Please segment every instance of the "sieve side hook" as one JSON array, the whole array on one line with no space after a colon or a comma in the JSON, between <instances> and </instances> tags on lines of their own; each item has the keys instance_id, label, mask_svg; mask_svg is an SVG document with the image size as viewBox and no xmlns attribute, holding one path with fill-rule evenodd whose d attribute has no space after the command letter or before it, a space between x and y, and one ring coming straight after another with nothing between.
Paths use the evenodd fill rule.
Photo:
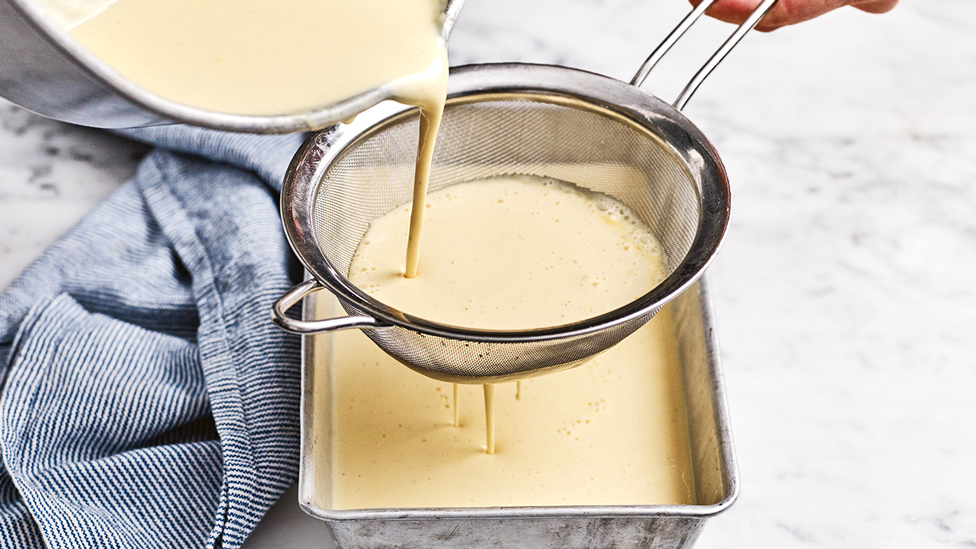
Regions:
<instances>
[{"instance_id":1,"label":"sieve side hook","mask_svg":"<svg viewBox=\"0 0 976 549\"><path fill-rule=\"evenodd\" d=\"M742 39L772 8L778 0L763 0L747 18L707 61L691 79L671 105L681 111L701 84L718 65ZM652 53L642 65L629 84L639 87L642 85L652 70L670 49L716 0L702 0L672 31Z\"/></svg>"},{"instance_id":2,"label":"sieve side hook","mask_svg":"<svg viewBox=\"0 0 976 549\"><path fill-rule=\"evenodd\" d=\"M315 279L310 279L294 287L273 303L271 314L273 322L287 332L299 334L311 334L357 328L384 328L391 326L373 317L365 316L352 316L321 320L309 321L295 320L285 315L286 311L301 301L310 294L326 288Z\"/></svg>"}]
</instances>

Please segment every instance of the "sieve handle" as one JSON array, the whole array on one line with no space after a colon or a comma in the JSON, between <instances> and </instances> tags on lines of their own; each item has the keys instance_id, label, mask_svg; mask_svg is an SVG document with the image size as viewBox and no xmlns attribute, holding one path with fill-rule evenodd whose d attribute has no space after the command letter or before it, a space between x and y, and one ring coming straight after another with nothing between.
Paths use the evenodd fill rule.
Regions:
<instances>
[{"instance_id":1,"label":"sieve handle","mask_svg":"<svg viewBox=\"0 0 976 549\"><path fill-rule=\"evenodd\" d=\"M718 65L742 39L772 8L778 0L763 0L747 18L707 61L691 79L672 104L677 110L681 111L701 84ZM716 0L702 0L675 28L650 55L629 83L640 88L654 67L669 50Z\"/></svg>"},{"instance_id":2,"label":"sieve handle","mask_svg":"<svg viewBox=\"0 0 976 549\"><path fill-rule=\"evenodd\" d=\"M367 316L353 316L311 321L296 320L286 316L286 311L314 292L326 288L316 280L310 279L294 287L273 303L271 314L273 322L286 331L298 334L311 334L357 328L381 328L390 326L375 318Z\"/></svg>"}]
</instances>

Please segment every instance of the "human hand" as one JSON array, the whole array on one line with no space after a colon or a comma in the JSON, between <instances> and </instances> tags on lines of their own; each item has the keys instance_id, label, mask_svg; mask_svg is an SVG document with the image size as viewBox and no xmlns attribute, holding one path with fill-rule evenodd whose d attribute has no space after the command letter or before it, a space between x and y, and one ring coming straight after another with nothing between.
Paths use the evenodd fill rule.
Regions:
<instances>
[{"instance_id":1,"label":"human hand","mask_svg":"<svg viewBox=\"0 0 976 549\"><path fill-rule=\"evenodd\" d=\"M760 31L766 32L811 19L840 7L849 5L869 13L884 13L894 8L899 0L779 0L769 13L763 18L755 28ZM759 5L759 0L719 0L707 10L706 14L723 21L739 24ZM690 0L693 5L697 5L703 0Z\"/></svg>"}]
</instances>

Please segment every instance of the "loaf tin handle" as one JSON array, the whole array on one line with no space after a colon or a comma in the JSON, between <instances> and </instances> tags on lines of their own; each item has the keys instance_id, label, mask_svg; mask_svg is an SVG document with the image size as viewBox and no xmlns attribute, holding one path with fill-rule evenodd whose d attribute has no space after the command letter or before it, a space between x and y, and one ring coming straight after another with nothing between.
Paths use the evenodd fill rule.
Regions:
<instances>
[{"instance_id":1,"label":"loaf tin handle","mask_svg":"<svg viewBox=\"0 0 976 549\"><path fill-rule=\"evenodd\" d=\"M326 288L315 279L311 279L297 285L286 293L273 304L271 313L273 322L286 331L298 334L311 334L357 328L381 328L390 327L390 325L368 316L353 316L311 321L296 320L288 317L284 313L312 293Z\"/></svg>"},{"instance_id":2,"label":"loaf tin handle","mask_svg":"<svg viewBox=\"0 0 976 549\"><path fill-rule=\"evenodd\" d=\"M683 109L691 97L706 78L742 39L772 8L778 0L763 0L747 18L721 46L692 78L678 96L672 105L679 111ZM702 0L675 28L650 55L629 83L640 88L654 67L669 50L716 0Z\"/></svg>"}]
</instances>

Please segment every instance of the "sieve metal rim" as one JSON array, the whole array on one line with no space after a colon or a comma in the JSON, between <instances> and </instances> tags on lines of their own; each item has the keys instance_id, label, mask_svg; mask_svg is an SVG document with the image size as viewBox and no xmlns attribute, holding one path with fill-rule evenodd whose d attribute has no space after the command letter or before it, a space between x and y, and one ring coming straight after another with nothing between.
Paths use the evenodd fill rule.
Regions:
<instances>
[{"instance_id":1,"label":"sieve metal rim","mask_svg":"<svg viewBox=\"0 0 976 549\"><path fill-rule=\"evenodd\" d=\"M448 93L448 104L506 97L582 105L632 123L663 143L681 162L696 186L701 210L698 227L689 252L666 280L631 303L595 317L568 324L528 330L482 330L439 323L411 315L375 300L354 286L327 259L317 243L314 225L314 208L322 176L351 146L404 116L416 116L416 109L389 102L383 103L361 114L351 124L339 124L310 136L296 154L286 174L281 195L281 214L287 241L318 284L306 285L306 290L329 289L341 301L363 312L360 322L338 327L381 328L397 326L424 334L468 341L490 343L517 343L552 340L587 334L623 323L658 309L682 292L699 278L720 247L728 226L731 206L731 194L727 175L716 151L701 131L677 109L636 87L602 75L558 66L506 63L463 66L452 69Z\"/></svg>"}]
</instances>

